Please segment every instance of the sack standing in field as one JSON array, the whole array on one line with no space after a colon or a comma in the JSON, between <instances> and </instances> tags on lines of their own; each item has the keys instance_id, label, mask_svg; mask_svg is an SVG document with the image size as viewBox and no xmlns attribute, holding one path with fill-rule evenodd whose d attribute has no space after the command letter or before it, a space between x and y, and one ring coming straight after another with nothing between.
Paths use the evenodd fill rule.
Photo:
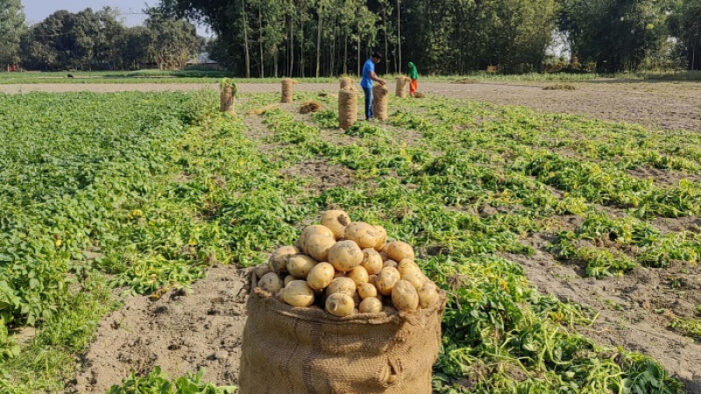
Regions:
<instances>
[{"instance_id":1,"label":"sack standing in field","mask_svg":"<svg viewBox=\"0 0 701 394\"><path fill-rule=\"evenodd\" d=\"M353 79L349 77L341 77L339 81L340 83L340 88L341 90L352 87L354 83Z\"/></svg>"},{"instance_id":2,"label":"sack standing in field","mask_svg":"<svg viewBox=\"0 0 701 394\"><path fill-rule=\"evenodd\" d=\"M386 85L376 84L378 85L373 86L373 94L374 98L373 105L373 112L375 117L380 120L385 121L388 117L387 108L389 96L389 90Z\"/></svg>"},{"instance_id":3,"label":"sack standing in field","mask_svg":"<svg viewBox=\"0 0 701 394\"><path fill-rule=\"evenodd\" d=\"M358 92L352 86L350 86L340 90L338 95L339 117L339 127L344 130L354 125L357 120Z\"/></svg>"},{"instance_id":4,"label":"sack standing in field","mask_svg":"<svg viewBox=\"0 0 701 394\"><path fill-rule=\"evenodd\" d=\"M405 97L407 85L410 80L408 77L404 76L400 76L396 78L396 86L395 95L398 97L403 98Z\"/></svg>"},{"instance_id":5,"label":"sack standing in field","mask_svg":"<svg viewBox=\"0 0 701 394\"><path fill-rule=\"evenodd\" d=\"M431 371L441 345L441 317L445 302L445 293L422 273L415 261L413 247L397 240L388 244L386 231L381 227L362 222L351 222L345 211L333 210L322 213L321 225L306 226L295 246L283 246L273 252L267 265L256 267L252 273L253 291L248 303L248 317L244 333L239 384L241 393L400 393L431 394Z\"/></svg>"},{"instance_id":6,"label":"sack standing in field","mask_svg":"<svg viewBox=\"0 0 701 394\"><path fill-rule=\"evenodd\" d=\"M298 81L288 78L284 78L281 83L282 88L281 101L283 103L289 103L293 102L294 86Z\"/></svg>"},{"instance_id":7,"label":"sack standing in field","mask_svg":"<svg viewBox=\"0 0 701 394\"><path fill-rule=\"evenodd\" d=\"M237 92L237 86L233 81L228 79L223 79L220 84L220 112L235 114L234 106L235 100L235 96Z\"/></svg>"}]
</instances>

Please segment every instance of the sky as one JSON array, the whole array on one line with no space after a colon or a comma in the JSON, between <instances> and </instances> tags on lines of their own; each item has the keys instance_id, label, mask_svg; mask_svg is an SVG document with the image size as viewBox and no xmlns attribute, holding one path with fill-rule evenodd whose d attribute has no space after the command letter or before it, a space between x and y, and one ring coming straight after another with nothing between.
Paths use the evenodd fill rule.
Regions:
<instances>
[{"instance_id":1,"label":"sky","mask_svg":"<svg viewBox=\"0 0 701 394\"><path fill-rule=\"evenodd\" d=\"M132 26L141 25L147 16L142 14L142 10L148 6L154 6L158 4L159 0L21 0L23 5L27 23L29 25L39 22L54 12L62 9L74 12L80 11L86 8L90 7L94 10L98 10L105 6L120 10L122 21L128 26ZM207 38L212 35L208 30L206 26L198 26L198 34Z\"/></svg>"}]
</instances>

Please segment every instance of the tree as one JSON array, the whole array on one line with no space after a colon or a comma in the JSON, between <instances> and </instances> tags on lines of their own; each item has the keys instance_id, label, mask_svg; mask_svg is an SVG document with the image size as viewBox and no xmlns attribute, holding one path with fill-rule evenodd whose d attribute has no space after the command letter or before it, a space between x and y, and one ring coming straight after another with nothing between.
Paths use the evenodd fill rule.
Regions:
<instances>
[{"instance_id":1,"label":"tree","mask_svg":"<svg viewBox=\"0 0 701 394\"><path fill-rule=\"evenodd\" d=\"M25 18L20 0L0 0L0 38L0 66L4 68L9 65L13 65L19 63L20 59L20 43L22 35L25 30Z\"/></svg>"},{"instance_id":2,"label":"tree","mask_svg":"<svg viewBox=\"0 0 701 394\"><path fill-rule=\"evenodd\" d=\"M150 62L150 58L149 54L153 39L151 30L143 26L136 26L124 30L122 35L117 38L117 47L119 51L119 60L117 64L117 68L124 69L137 69L142 65Z\"/></svg>"},{"instance_id":3,"label":"tree","mask_svg":"<svg viewBox=\"0 0 701 394\"><path fill-rule=\"evenodd\" d=\"M401 0L396 0L397 22L397 35L398 57L398 72L401 73L402 67L402 45L401 22Z\"/></svg>"},{"instance_id":4,"label":"tree","mask_svg":"<svg viewBox=\"0 0 701 394\"><path fill-rule=\"evenodd\" d=\"M648 54L659 49L666 32L666 18L670 11L671 2L662 0L564 0L561 8L560 19L560 28L569 33L574 51L581 60L596 62L597 72L611 72L636 69Z\"/></svg>"},{"instance_id":5,"label":"tree","mask_svg":"<svg viewBox=\"0 0 701 394\"><path fill-rule=\"evenodd\" d=\"M187 21L182 19L172 19L154 10L149 10L150 15L146 22L147 28L151 31L152 37L150 50L150 54L158 65L160 69L170 69L183 68L188 60L192 59L204 46L204 40L196 35L196 27Z\"/></svg>"},{"instance_id":6,"label":"tree","mask_svg":"<svg viewBox=\"0 0 701 394\"><path fill-rule=\"evenodd\" d=\"M673 35L677 37L679 41L679 48L683 57L686 59L688 69L693 70L701 70L701 0L684 0L676 4L673 14L670 16L669 23L670 29Z\"/></svg>"},{"instance_id":7,"label":"tree","mask_svg":"<svg viewBox=\"0 0 701 394\"><path fill-rule=\"evenodd\" d=\"M125 28L116 21L116 13L107 7L95 13L88 8L77 13L73 13L63 10L58 11L50 15L41 22L35 25L22 37L21 44L22 62L27 68L48 70L73 69L110 68L110 64L118 63L117 41Z\"/></svg>"}]
</instances>

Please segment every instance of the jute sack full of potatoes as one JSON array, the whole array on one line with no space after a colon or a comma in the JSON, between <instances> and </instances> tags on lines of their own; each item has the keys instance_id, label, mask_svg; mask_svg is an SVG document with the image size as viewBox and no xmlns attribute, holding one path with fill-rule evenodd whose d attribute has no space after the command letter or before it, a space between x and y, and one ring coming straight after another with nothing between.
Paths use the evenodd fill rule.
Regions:
<instances>
[{"instance_id":1,"label":"jute sack full of potatoes","mask_svg":"<svg viewBox=\"0 0 701 394\"><path fill-rule=\"evenodd\" d=\"M387 233L383 227L362 222L352 222L345 212L338 210L323 211L320 224L305 227L295 246L283 246L275 250L270 257L268 265L258 269L261 276L258 286L280 298L284 302L294 307L311 307L317 304L328 313L341 318L356 313L380 313L383 309L383 305L392 307L401 312L410 313L420 308L427 308L439 301L438 287L426 277L415 262L415 254L412 246L402 241L387 242Z\"/></svg>"},{"instance_id":2,"label":"jute sack full of potatoes","mask_svg":"<svg viewBox=\"0 0 701 394\"><path fill-rule=\"evenodd\" d=\"M416 265L413 246L401 241L388 241L385 228L362 222L353 222L345 212L338 210L322 212L320 223L304 228L296 244L277 248L271 255L267 265L256 267L253 271L253 290L248 303L248 314L242 349L240 387L242 393L271 393L276 392L299 393L315 392L372 393L431 393L431 369L440 348L440 322L446 296Z\"/></svg>"}]
</instances>

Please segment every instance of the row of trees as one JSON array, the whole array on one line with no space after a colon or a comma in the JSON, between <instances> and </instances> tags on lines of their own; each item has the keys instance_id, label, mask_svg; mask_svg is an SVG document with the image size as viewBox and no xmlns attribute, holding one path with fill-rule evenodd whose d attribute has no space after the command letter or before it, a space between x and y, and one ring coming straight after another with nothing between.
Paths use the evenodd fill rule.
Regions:
<instances>
[{"instance_id":1,"label":"row of trees","mask_svg":"<svg viewBox=\"0 0 701 394\"><path fill-rule=\"evenodd\" d=\"M74 13L63 10L55 12L42 21L28 28L24 24L24 17L19 0L0 0L0 66L22 63L23 68L38 70L136 69L145 64L155 64L162 69L181 68L204 47L204 39L197 36L195 25L181 19L166 18L152 9L144 26L126 27L118 19L118 14L108 7L95 12L90 8Z\"/></svg>"},{"instance_id":2,"label":"row of trees","mask_svg":"<svg viewBox=\"0 0 701 394\"><path fill-rule=\"evenodd\" d=\"M581 64L593 64L600 73L658 67L686 67L701 70L701 0L285 0L162 0L158 12L152 10L146 26L127 28L117 21L117 16L110 8L94 12L89 9L78 13L56 12L37 25L25 28L20 0L0 0L0 65L21 62L24 66L37 69L86 68L133 68L144 63L156 63L162 68L179 67L202 46L202 39L197 38L194 26L181 18L200 21L209 24L218 37L208 46L211 56L243 76L314 76L358 73L364 59L374 50L384 53L386 61L380 66L383 72L401 72L409 59L417 63L423 72L442 73L464 73L497 64L503 72L541 71L547 58L546 50L555 37L565 37L566 45Z\"/></svg>"},{"instance_id":3,"label":"row of trees","mask_svg":"<svg viewBox=\"0 0 701 394\"><path fill-rule=\"evenodd\" d=\"M700 68L701 57L695 54L701 46L701 0L366 0L162 0L160 9L170 14L200 20L210 25L219 37L212 47L214 55L242 75L251 76L279 75L312 76L357 72L363 60L373 49L385 53L385 71L401 71L404 62L410 59L421 65L422 71L438 73L463 73L497 64L504 72L541 71L554 32L559 31L566 37L572 52L581 63L593 63L598 71L611 72L663 65L684 65L696 69Z\"/></svg>"}]
</instances>

